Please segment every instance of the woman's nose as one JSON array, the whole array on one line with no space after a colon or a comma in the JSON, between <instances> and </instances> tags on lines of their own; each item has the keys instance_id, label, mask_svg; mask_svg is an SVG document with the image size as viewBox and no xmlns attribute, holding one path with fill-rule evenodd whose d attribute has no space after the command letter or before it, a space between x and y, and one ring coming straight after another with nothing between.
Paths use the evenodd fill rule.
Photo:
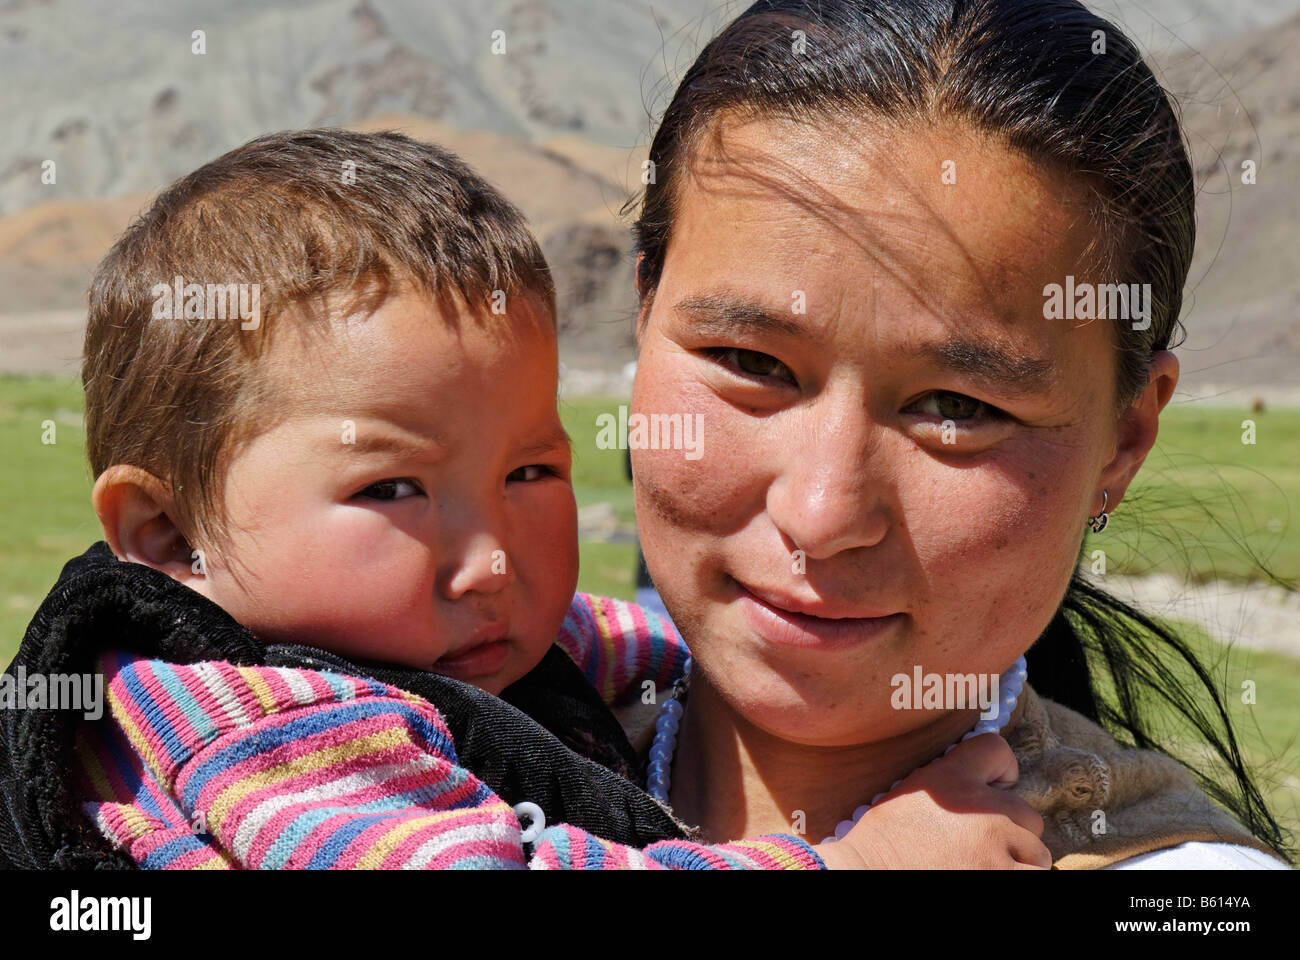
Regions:
<instances>
[{"instance_id":1,"label":"woman's nose","mask_svg":"<svg viewBox=\"0 0 1300 960\"><path fill-rule=\"evenodd\" d=\"M767 491L767 512L780 531L810 559L825 559L844 551L876 545L884 537L888 522L873 478L881 474L880 464L875 462L876 431L862 407L837 413L823 411L810 422L794 422L789 444L783 444L779 472Z\"/></svg>"}]
</instances>

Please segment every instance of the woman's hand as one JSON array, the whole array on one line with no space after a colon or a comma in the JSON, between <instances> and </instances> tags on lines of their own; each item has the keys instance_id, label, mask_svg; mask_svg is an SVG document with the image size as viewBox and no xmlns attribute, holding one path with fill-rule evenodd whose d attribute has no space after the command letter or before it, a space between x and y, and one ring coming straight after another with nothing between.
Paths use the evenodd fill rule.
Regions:
<instances>
[{"instance_id":1,"label":"woman's hand","mask_svg":"<svg viewBox=\"0 0 1300 960\"><path fill-rule=\"evenodd\" d=\"M1018 763L1009 745L1001 736L991 733L960 742L954 749L906 777L840 840L814 847L829 869L1048 869L1051 864L1051 854L1040 839L1044 827L1041 816L1010 789L1018 779Z\"/></svg>"}]
</instances>

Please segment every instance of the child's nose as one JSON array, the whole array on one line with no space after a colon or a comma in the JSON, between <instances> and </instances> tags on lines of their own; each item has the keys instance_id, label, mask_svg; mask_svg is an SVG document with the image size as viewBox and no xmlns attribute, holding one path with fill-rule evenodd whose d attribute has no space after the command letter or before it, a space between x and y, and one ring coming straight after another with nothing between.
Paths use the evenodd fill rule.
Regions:
<instances>
[{"instance_id":1,"label":"child's nose","mask_svg":"<svg viewBox=\"0 0 1300 960\"><path fill-rule=\"evenodd\" d=\"M493 594L501 591L514 582L515 577L512 560L499 539L488 534L479 534L469 538L442 578L444 585L444 594L447 599L455 600L469 593Z\"/></svg>"}]
</instances>

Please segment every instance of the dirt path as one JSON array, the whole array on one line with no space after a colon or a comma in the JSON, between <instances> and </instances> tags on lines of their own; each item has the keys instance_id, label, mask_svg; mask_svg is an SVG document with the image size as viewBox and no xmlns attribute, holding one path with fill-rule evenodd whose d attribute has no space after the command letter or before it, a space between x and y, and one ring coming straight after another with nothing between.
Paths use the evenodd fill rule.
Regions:
<instances>
[{"instance_id":1,"label":"dirt path","mask_svg":"<svg viewBox=\"0 0 1300 960\"><path fill-rule=\"evenodd\" d=\"M1185 584L1173 577L1162 575L1135 577L1109 575L1094 578L1101 586L1121 599L1132 602L1143 610L1161 617L1174 618L1194 623L1222 642L1281 653L1300 658L1300 594L1265 584L1238 584L1219 581L1203 584Z\"/></svg>"},{"instance_id":2,"label":"dirt path","mask_svg":"<svg viewBox=\"0 0 1300 960\"><path fill-rule=\"evenodd\" d=\"M60 373L72 375L79 372L85 325L85 316L83 310L17 314L0 314L0 373Z\"/></svg>"}]
</instances>

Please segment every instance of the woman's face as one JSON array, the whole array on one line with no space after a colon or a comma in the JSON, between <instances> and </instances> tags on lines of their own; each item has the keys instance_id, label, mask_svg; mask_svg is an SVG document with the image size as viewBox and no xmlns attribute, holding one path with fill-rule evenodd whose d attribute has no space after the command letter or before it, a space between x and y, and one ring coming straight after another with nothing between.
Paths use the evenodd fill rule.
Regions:
<instances>
[{"instance_id":1,"label":"woman's face","mask_svg":"<svg viewBox=\"0 0 1300 960\"><path fill-rule=\"evenodd\" d=\"M705 674L735 711L770 734L803 744L848 745L898 735L937 719L932 711L895 711L889 704L895 674L1000 673L1033 643L1054 614L1072 574L1086 518L1099 510L1104 487L1113 509L1155 434L1116 417L1112 321L1044 320L1045 285L1093 280L1085 255L1091 235L1081 199L1069 182L996 145L955 128L877 131L763 121L728 126L720 140L706 139L679 190L680 205L660 282L642 311L633 413L701 415L703 454L692 460L679 449L633 449L637 513L643 547L654 581Z\"/></svg>"}]
</instances>

